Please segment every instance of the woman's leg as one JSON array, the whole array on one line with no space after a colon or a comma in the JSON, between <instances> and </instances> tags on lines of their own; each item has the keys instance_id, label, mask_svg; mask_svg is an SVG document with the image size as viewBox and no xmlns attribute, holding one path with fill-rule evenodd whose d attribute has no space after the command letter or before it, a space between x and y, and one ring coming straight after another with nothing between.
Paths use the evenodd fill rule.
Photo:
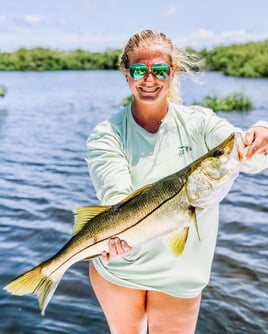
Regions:
<instances>
[{"instance_id":1,"label":"woman's leg","mask_svg":"<svg viewBox=\"0 0 268 334\"><path fill-rule=\"evenodd\" d=\"M147 291L147 307L146 311L148 319L149 333L152 334L161 334L165 333L172 334L194 334L196 326L200 305L201 295L197 297L193 298L179 298L168 295L160 292L152 291Z\"/></svg>"},{"instance_id":2,"label":"woman's leg","mask_svg":"<svg viewBox=\"0 0 268 334\"><path fill-rule=\"evenodd\" d=\"M127 288L113 284L102 277L96 270L92 262L90 265L90 278L93 289L106 317L108 324L112 334L146 334L147 322L145 311L146 305L146 291Z\"/></svg>"}]
</instances>

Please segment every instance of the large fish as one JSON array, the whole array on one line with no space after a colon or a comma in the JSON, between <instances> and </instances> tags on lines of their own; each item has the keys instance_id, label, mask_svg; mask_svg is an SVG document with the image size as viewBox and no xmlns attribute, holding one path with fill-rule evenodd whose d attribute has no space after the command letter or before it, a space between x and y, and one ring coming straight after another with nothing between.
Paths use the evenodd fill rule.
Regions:
<instances>
[{"instance_id":1,"label":"large fish","mask_svg":"<svg viewBox=\"0 0 268 334\"><path fill-rule=\"evenodd\" d=\"M75 209L75 223L72 237L57 254L23 274L9 283L4 289L16 295L23 295L33 293L38 297L40 308L43 314L59 283L65 272L70 266L78 261L90 259L100 255L104 250L108 251L108 243L110 238L116 236L125 241L133 247L167 235L167 243L173 253L177 256L182 254L187 238L189 228L193 226L196 230L199 237L195 211L196 207L205 208L221 201L230 190L234 180L238 176L243 155L243 141L240 133L232 133L225 141L183 169L152 184L146 186L136 191L116 205L87 207Z\"/></svg>"}]
</instances>

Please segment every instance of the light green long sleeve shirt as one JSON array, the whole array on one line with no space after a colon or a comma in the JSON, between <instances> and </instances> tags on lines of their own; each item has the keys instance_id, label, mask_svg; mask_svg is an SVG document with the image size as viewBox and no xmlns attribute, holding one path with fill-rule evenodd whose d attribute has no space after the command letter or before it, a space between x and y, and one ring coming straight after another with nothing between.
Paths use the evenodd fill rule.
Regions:
<instances>
[{"instance_id":1,"label":"light green long sleeve shirt","mask_svg":"<svg viewBox=\"0 0 268 334\"><path fill-rule=\"evenodd\" d=\"M168 112L157 132L152 134L143 129L134 120L129 106L107 120L96 126L89 138L87 143L88 153L87 160L92 181L98 197L102 204L115 204L135 190L145 185L156 181L183 168L219 144L232 132L237 130L231 124L208 109L196 106L187 107L170 103ZM180 297L193 297L199 294L208 283L214 254L217 236L219 215L219 207L217 205L211 208L198 211L197 216L201 240L199 242L195 229L191 227L184 252L181 257L175 257L166 246L165 239L153 241L139 247L135 247L127 257L112 259L108 265L103 265L100 259L95 259L94 264L99 273L113 283L129 287L150 290L156 290ZM252 159L244 163L242 167L243 172L254 173L268 167L268 157L254 155ZM257 124L267 126L266 122Z\"/></svg>"}]
</instances>

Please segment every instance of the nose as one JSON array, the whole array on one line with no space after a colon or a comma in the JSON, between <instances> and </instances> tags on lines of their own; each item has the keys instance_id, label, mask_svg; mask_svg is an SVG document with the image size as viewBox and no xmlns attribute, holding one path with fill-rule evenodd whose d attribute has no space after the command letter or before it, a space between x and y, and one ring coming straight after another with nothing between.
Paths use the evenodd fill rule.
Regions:
<instances>
[{"instance_id":1,"label":"nose","mask_svg":"<svg viewBox=\"0 0 268 334\"><path fill-rule=\"evenodd\" d=\"M155 80L155 76L154 76L151 68L149 68L144 78L145 81L153 81Z\"/></svg>"}]
</instances>

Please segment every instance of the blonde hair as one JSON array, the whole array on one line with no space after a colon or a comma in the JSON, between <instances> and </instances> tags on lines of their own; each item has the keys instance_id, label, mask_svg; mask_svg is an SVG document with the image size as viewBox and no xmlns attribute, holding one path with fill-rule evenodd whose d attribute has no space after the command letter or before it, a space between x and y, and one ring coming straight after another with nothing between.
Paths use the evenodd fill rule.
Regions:
<instances>
[{"instance_id":1,"label":"blonde hair","mask_svg":"<svg viewBox=\"0 0 268 334\"><path fill-rule=\"evenodd\" d=\"M181 72L185 72L190 73L190 69L193 65L193 61L191 61L190 56L180 49L176 47L170 39L163 33L155 31L149 30L145 30L131 36L121 54L119 61L119 68L125 74L130 64L130 57L131 53L140 48L149 47L158 48L165 52L169 56L171 65L177 74ZM174 102L178 103L182 103L181 94L180 95L178 75L175 75L171 83L171 87L168 96L168 100Z\"/></svg>"}]
</instances>

